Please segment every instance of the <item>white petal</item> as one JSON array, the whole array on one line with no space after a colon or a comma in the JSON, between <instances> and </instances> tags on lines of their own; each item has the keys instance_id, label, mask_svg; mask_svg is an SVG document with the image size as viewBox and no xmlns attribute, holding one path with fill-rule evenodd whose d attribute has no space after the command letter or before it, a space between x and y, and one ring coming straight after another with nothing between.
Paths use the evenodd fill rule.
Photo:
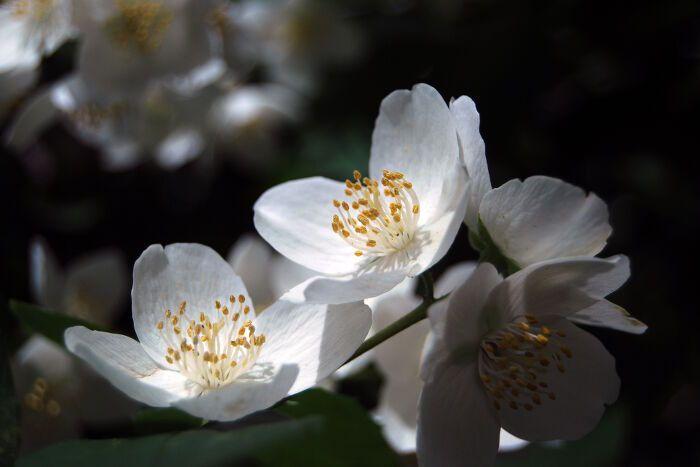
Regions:
<instances>
[{"instance_id":1,"label":"white petal","mask_svg":"<svg viewBox=\"0 0 700 467\"><path fill-rule=\"evenodd\" d=\"M54 342L40 335L34 335L26 341L18 351L16 355L16 361L20 368L27 369L31 369L33 373L40 375L48 381L52 385L57 383L66 382L70 382L74 375L76 370L74 359L60 346Z\"/></svg>"},{"instance_id":2,"label":"white petal","mask_svg":"<svg viewBox=\"0 0 700 467\"><path fill-rule=\"evenodd\" d=\"M375 413L376 420L380 425L385 438L391 447L400 454L408 454L416 451L417 423L416 417L410 423L406 423L406 421L388 407L380 405ZM414 402L416 407L415 412L417 412L417 400L418 394Z\"/></svg>"},{"instance_id":3,"label":"white petal","mask_svg":"<svg viewBox=\"0 0 700 467\"><path fill-rule=\"evenodd\" d=\"M289 393L297 392L312 386L329 375L341 366L358 348L366 336L371 325L371 310L360 302L341 305L319 305L297 304L286 301L284 297L258 316L255 327L262 334L266 335L266 341L258 359L259 363L271 362L277 366L295 364L299 373Z\"/></svg>"},{"instance_id":4,"label":"white petal","mask_svg":"<svg viewBox=\"0 0 700 467\"><path fill-rule=\"evenodd\" d=\"M148 405L160 407L167 406L177 399L191 395L187 380L178 372L162 369L152 360L138 342L126 336L89 330L83 327L72 327L65 331L65 345L70 351L84 360L96 371L129 396Z\"/></svg>"},{"instance_id":5,"label":"white petal","mask_svg":"<svg viewBox=\"0 0 700 467\"><path fill-rule=\"evenodd\" d=\"M406 277L404 272L373 272L357 275L335 276L315 276L303 282L285 294L287 300L299 303L340 304L358 301L377 296L389 291L402 281Z\"/></svg>"},{"instance_id":6,"label":"white petal","mask_svg":"<svg viewBox=\"0 0 700 467\"><path fill-rule=\"evenodd\" d=\"M164 319L164 314L167 309L177 312L181 302L186 301L188 312L197 315L202 312L213 320L219 315L214 306L215 299L223 303L227 302L230 295L242 294L250 302L245 286L240 278L234 273L229 264L210 248L199 244L172 244L164 248L160 245L150 245L135 262L132 295L132 311L135 330L139 340L151 357L161 365L168 366L164 358L168 346L156 328L157 323Z\"/></svg>"},{"instance_id":7,"label":"white petal","mask_svg":"<svg viewBox=\"0 0 700 467\"><path fill-rule=\"evenodd\" d=\"M119 252L107 250L83 257L69 267L66 274L66 282L64 298L64 308L66 312L95 323L105 325L113 321L128 292L128 272L124 258Z\"/></svg>"},{"instance_id":8,"label":"white petal","mask_svg":"<svg viewBox=\"0 0 700 467\"><path fill-rule=\"evenodd\" d=\"M8 144L16 150L21 152L27 150L51 124L55 123L59 116L59 112L52 100L53 88L47 88L37 92L23 103L20 108L6 135L6 140Z\"/></svg>"},{"instance_id":9,"label":"white petal","mask_svg":"<svg viewBox=\"0 0 700 467\"><path fill-rule=\"evenodd\" d=\"M466 174L459 159L459 148L454 120L444 100L434 88L425 84L418 84L411 90L401 90L393 92L382 101L372 138L372 145L370 161L370 174L372 178L380 178L384 169L402 172L413 184L421 205L421 222L425 221L429 223L446 212L466 183Z\"/></svg>"},{"instance_id":10,"label":"white petal","mask_svg":"<svg viewBox=\"0 0 700 467\"><path fill-rule=\"evenodd\" d=\"M469 360L476 358L478 345L482 337L488 330L486 303L492 290L502 281L501 277L493 266L488 263L481 263L463 284L454 291L447 300L437 304L428 311L428 315L435 337L443 342L449 352L454 354L453 358Z\"/></svg>"},{"instance_id":11,"label":"white petal","mask_svg":"<svg viewBox=\"0 0 700 467\"><path fill-rule=\"evenodd\" d=\"M448 365L425 384L420 398L417 445L417 454L420 465L428 467L469 465L474 466L489 466L493 465L498 449L500 427L491 404L483 391L475 363L465 366Z\"/></svg>"},{"instance_id":12,"label":"white petal","mask_svg":"<svg viewBox=\"0 0 700 467\"><path fill-rule=\"evenodd\" d=\"M274 294L277 298L308 279L317 275L317 273L301 265L290 260L283 256L277 255L271 262L271 277L269 278Z\"/></svg>"},{"instance_id":13,"label":"white petal","mask_svg":"<svg viewBox=\"0 0 700 467\"><path fill-rule=\"evenodd\" d=\"M572 358L564 360L565 372L561 373L555 367L540 377L550 386L546 389L554 394L556 399L552 400L548 397L542 397L542 404L529 411L520 408L514 410L507 406L502 407L498 414L504 428L515 436L532 441L542 441L559 439L568 440L578 439L590 432L597 424L604 413L605 407L616 400L619 392L620 380L616 373L614 359L597 339L564 319L556 318L544 323L566 334L565 343L572 351Z\"/></svg>"},{"instance_id":14,"label":"white petal","mask_svg":"<svg viewBox=\"0 0 700 467\"><path fill-rule=\"evenodd\" d=\"M624 256L616 256L607 259L587 257L550 260L532 265L510 276L494 291L490 303L499 311L501 323L510 322L514 317L526 314L539 315L558 315L567 316L587 308L617 289L626 281L630 273L628 259Z\"/></svg>"},{"instance_id":15,"label":"white petal","mask_svg":"<svg viewBox=\"0 0 700 467\"><path fill-rule=\"evenodd\" d=\"M193 415L207 420L230 421L237 419L249 414L269 407L288 395L298 373L298 368L292 364L278 366L274 365L257 365L250 371L241 375L233 382L219 389L208 391L200 395L176 401L173 405Z\"/></svg>"},{"instance_id":16,"label":"white petal","mask_svg":"<svg viewBox=\"0 0 700 467\"><path fill-rule=\"evenodd\" d=\"M499 448L499 452L510 452L515 451L524 447L530 443L528 441L521 439L511 434L505 430L501 429L500 434Z\"/></svg>"},{"instance_id":17,"label":"white petal","mask_svg":"<svg viewBox=\"0 0 700 467\"><path fill-rule=\"evenodd\" d=\"M450 109L454 117L460 145L461 158L466 167L469 179L468 184L469 199L467 204L465 222L471 231L478 232L478 223L479 207L484 196L492 187L485 152L485 145L479 131L480 118L474 102L468 96L462 96L450 103Z\"/></svg>"},{"instance_id":18,"label":"white petal","mask_svg":"<svg viewBox=\"0 0 700 467\"><path fill-rule=\"evenodd\" d=\"M604 327L634 334L642 334L647 330L647 326L643 323L632 316L625 309L606 300L601 300L591 306L568 317L573 322L586 325Z\"/></svg>"},{"instance_id":19,"label":"white petal","mask_svg":"<svg viewBox=\"0 0 700 467\"><path fill-rule=\"evenodd\" d=\"M54 255L46 242L41 238L37 237L30 243L29 254L30 284L32 294L39 304L59 312L66 312L61 309L65 279L63 272L60 268Z\"/></svg>"},{"instance_id":20,"label":"white petal","mask_svg":"<svg viewBox=\"0 0 700 467\"><path fill-rule=\"evenodd\" d=\"M277 297L273 293L271 283L272 250L267 244L256 236L248 234L240 237L232 247L227 257L228 262L236 273L240 276L250 293L254 303L259 310L271 304Z\"/></svg>"},{"instance_id":21,"label":"white petal","mask_svg":"<svg viewBox=\"0 0 700 467\"><path fill-rule=\"evenodd\" d=\"M473 273L478 265L475 261L455 263L442 273L435 283L435 296L438 298L450 293L465 282Z\"/></svg>"},{"instance_id":22,"label":"white petal","mask_svg":"<svg viewBox=\"0 0 700 467\"><path fill-rule=\"evenodd\" d=\"M204 138L200 130L194 127L185 127L174 130L164 138L155 151L155 159L161 167L167 170L175 170L181 167L200 156L206 145Z\"/></svg>"},{"instance_id":23,"label":"white petal","mask_svg":"<svg viewBox=\"0 0 700 467\"><path fill-rule=\"evenodd\" d=\"M411 269L411 275L415 276L427 270L438 262L449 250L463 222L465 205L467 199L464 187L462 187L454 193L458 198L457 204L452 210L448 210L441 216L428 223L421 226L417 232L410 246L409 255L413 256L411 250L416 251L415 258L416 266Z\"/></svg>"},{"instance_id":24,"label":"white petal","mask_svg":"<svg viewBox=\"0 0 700 467\"><path fill-rule=\"evenodd\" d=\"M603 249L612 230L608 222L608 212L606 204L595 195L586 193L578 187L550 177L534 176L523 181L512 180L486 194L480 206L480 217L489 234L502 253L522 267L547 259L580 256L595 256Z\"/></svg>"},{"instance_id":25,"label":"white petal","mask_svg":"<svg viewBox=\"0 0 700 467\"><path fill-rule=\"evenodd\" d=\"M354 272L362 260L354 255L355 250L333 233L331 226L332 218L336 211L332 204L333 199L343 196L345 186L339 182L319 177L315 177L283 183L265 192L254 205L254 223L259 234L277 251L293 261L316 271L328 274L344 274Z\"/></svg>"}]
</instances>

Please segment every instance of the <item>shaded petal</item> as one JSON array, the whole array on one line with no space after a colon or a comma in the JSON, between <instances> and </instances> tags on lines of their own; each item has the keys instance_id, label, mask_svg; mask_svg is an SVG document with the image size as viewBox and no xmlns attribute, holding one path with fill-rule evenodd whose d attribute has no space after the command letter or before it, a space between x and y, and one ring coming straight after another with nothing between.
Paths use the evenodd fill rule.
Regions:
<instances>
[{"instance_id":1,"label":"shaded petal","mask_svg":"<svg viewBox=\"0 0 700 467\"><path fill-rule=\"evenodd\" d=\"M374 272L357 275L337 276L315 276L305 281L285 294L287 300L299 303L340 304L363 300L367 298L375 297L392 289L406 277L404 271L392 272Z\"/></svg>"},{"instance_id":2,"label":"shaded petal","mask_svg":"<svg viewBox=\"0 0 700 467\"><path fill-rule=\"evenodd\" d=\"M364 340L371 326L371 310L361 302L338 305L322 305L298 304L287 301L284 297L269 308L256 319L256 329L267 338L257 361L261 363L272 362L275 366L296 365L298 372L296 380L289 390L289 394L297 392L312 386L332 373L347 361Z\"/></svg>"},{"instance_id":3,"label":"shaded petal","mask_svg":"<svg viewBox=\"0 0 700 467\"><path fill-rule=\"evenodd\" d=\"M20 107L5 136L7 142L11 147L19 152L26 151L32 144L36 142L43 132L51 125L56 122L60 114L52 99L53 87L48 87L37 92L26 100ZM33 79L28 80L24 79L27 86L31 86ZM4 100L0 95L0 103ZM0 79L0 84L5 80Z\"/></svg>"},{"instance_id":4,"label":"shaded petal","mask_svg":"<svg viewBox=\"0 0 700 467\"><path fill-rule=\"evenodd\" d=\"M568 316L591 306L621 286L628 278L630 274L628 258L624 256L615 256L607 259L587 257L550 260L532 265L510 276L495 289L489 302L499 312L500 325L512 321L515 317L527 314L536 315L557 315Z\"/></svg>"},{"instance_id":5,"label":"shaded petal","mask_svg":"<svg viewBox=\"0 0 700 467\"><path fill-rule=\"evenodd\" d=\"M235 381L219 389L207 391L196 397L187 398L176 401L173 405L193 415L207 420L230 421L240 418L256 411L266 409L288 395L298 373L298 368L292 364L278 366L268 365L262 368L258 365L254 366L252 370L239 376Z\"/></svg>"},{"instance_id":6,"label":"shaded petal","mask_svg":"<svg viewBox=\"0 0 700 467\"><path fill-rule=\"evenodd\" d=\"M240 237L232 247L227 257L228 262L236 273L240 276L249 292L256 307L269 306L278 297L274 296L271 285L272 250L267 244L255 235L247 234Z\"/></svg>"},{"instance_id":7,"label":"shaded petal","mask_svg":"<svg viewBox=\"0 0 700 467\"><path fill-rule=\"evenodd\" d=\"M44 239L38 237L33 239L30 245L29 250L30 287L34 298L41 305L55 310L62 313L66 313L62 308L65 283L65 277L57 262L56 258L48 245Z\"/></svg>"},{"instance_id":8,"label":"shaded petal","mask_svg":"<svg viewBox=\"0 0 700 467\"><path fill-rule=\"evenodd\" d=\"M482 337L488 330L487 318L490 311L486 305L491 291L503 280L494 267L488 263L481 263L461 286L456 289L447 300L439 303L430 308L428 315L435 337L443 341L446 348L454 358L471 360L477 356L477 349Z\"/></svg>"},{"instance_id":9,"label":"shaded petal","mask_svg":"<svg viewBox=\"0 0 700 467\"><path fill-rule=\"evenodd\" d=\"M148 405L159 407L169 406L175 400L193 395L186 379L178 372L162 369L152 360L138 342L126 336L90 330L80 326L67 329L65 333L65 342L68 350L83 359L96 371L129 396Z\"/></svg>"},{"instance_id":10,"label":"shaded petal","mask_svg":"<svg viewBox=\"0 0 700 467\"><path fill-rule=\"evenodd\" d=\"M332 218L336 211L332 204L332 200L343 195L345 186L339 182L320 177L314 177L284 183L267 190L254 204L254 224L259 234L276 250L287 258L313 270L328 274L345 274L355 271L362 260L354 255L355 250L333 233L331 226Z\"/></svg>"},{"instance_id":11,"label":"shaded petal","mask_svg":"<svg viewBox=\"0 0 700 467\"><path fill-rule=\"evenodd\" d=\"M167 344L156 328L157 323L163 319L166 309L177 311L181 302L186 301L189 316L198 316L201 311L209 316L212 321L218 320L218 313L213 305L216 299L223 303L228 302L229 296L242 294L250 302L245 286L240 278L234 273L229 264L210 248L199 244L172 244L164 248L160 245L150 245L135 262L132 295L132 312L136 334L149 355L162 366L169 366L164 358L167 351Z\"/></svg>"},{"instance_id":12,"label":"shaded petal","mask_svg":"<svg viewBox=\"0 0 700 467\"><path fill-rule=\"evenodd\" d=\"M64 298L64 304L66 312L98 324L106 325L114 320L121 304L128 294L128 272L126 263L121 253L111 250L100 252L94 253L78 260L69 267L66 274L66 282Z\"/></svg>"},{"instance_id":13,"label":"shaded petal","mask_svg":"<svg viewBox=\"0 0 700 467\"><path fill-rule=\"evenodd\" d=\"M464 216L464 209L467 201L466 192L462 186L456 194L458 201L457 205L453 210L449 210L444 214L433 221L420 227L410 246L410 249L416 251L415 258L416 265L410 271L411 275L414 276L426 271L444 257L451 247L462 224Z\"/></svg>"},{"instance_id":14,"label":"shaded petal","mask_svg":"<svg viewBox=\"0 0 700 467\"><path fill-rule=\"evenodd\" d=\"M283 256L276 256L271 263L271 276L270 278L275 296L277 298L311 277L318 275L316 272L290 260Z\"/></svg>"},{"instance_id":15,"label":"shaded petal","mask_svg":"<svg viewBox=\"0 0 700 467\"><path fill-rule=\"evenodd\" d=\"M450 103L450 109L454 117L460 145L461 158L466 167L469 179L467 183L468 189L468 200L466 210L465 222L471 231L478 232L478 225L479 207L484 196L492 187L485 152L485 145L479 131L480 117L476 109L475 103L468 96L462 96Z\"/></svg>"},{"instance_id":16,"label":"shaded petal","mask_svg":"<svg viewBox=\"0 0 700 467\"><path fill-rule=\"evenodd\" d=\"M643 334L647 329L647 325L638 320L623 308L606 300L601 300L593 305L570 316L569 319L576 323L593 326L604 327L634 334Z\"/></svg>"},{"instance_id":17,"label":"shaded petal","mask_svg":"<svg viewBox=\"0 0 700 467\"><path fill-rule=\"evenodd\" d=\"M542 397L542 404L529 411L518 408L516 411L505 405L499 412L499 417L504 428L515 436L532 441L540 441L560 439L567 440L578 439L590 432L597 424L605 411L605 407L617 399L620 383L616 372L614 359L596 338L561 317L543 321L550 327L564 332L567 337L561 340L571 349L572 358L563 360L565 372L561 373L554 368L539 377L549 385L547 390L554 394L556 399L552 400L548 397Z\"/></svg>"},{"instance_id":18,"label":"shaded petal","mask_svg":"<svg viewBox=\"0 0 700 467\"><path fill-rule=\"evenodd\" d=\"M413 184L421 205L421 222L429 223L448 211L466 182L466 174L459 159L459 148L454 120L444 100L434 88L425 84L418 84L410 90L400 90L392 92L382 101L372 138L372 145L370 161L370 177L380 179L384 169L402 172Z\"/></svg>"},{"instance_id":19,"label":"shaded petal","mask_svg":"<svg viewBox=\"0 0 700 467\"><path fill-rule=\"evenodd\" d=\"M523 181L512 180L486 194L480 206L480 217L489 234L502 253L522 267L541 261L556 258L582 256L595 256L603 249L612 230L608 222L608 212L606 204L594 194L587 194L579 188L555 178L536 176Z\"/></svg>"},{"instance_id":20,"label":"shaded petal","mask_svg":"<svg viewBox=\"0 0 700 467\"><path fill-rule=\"evenodd\" d=\"M491 404L482 388L475 362L466 366L448 365L425 384L420 398L417 443L417 453L420 466L456 466L460 465L481 466L489 466L493 465L498 449L500 427Z\"/></svg>"},{"instance_id":21,"label":"shaded petal","mask_svg":"<svg viewBox=\"0 0 700 467\"><path fill-rule=\"evenodd\" d=\"M473 273L478 265L478 263L473 261L455 263L442 273L435 283L435 296L438 298L450 293L465 282Z\"/></svg>"}]
</instances>

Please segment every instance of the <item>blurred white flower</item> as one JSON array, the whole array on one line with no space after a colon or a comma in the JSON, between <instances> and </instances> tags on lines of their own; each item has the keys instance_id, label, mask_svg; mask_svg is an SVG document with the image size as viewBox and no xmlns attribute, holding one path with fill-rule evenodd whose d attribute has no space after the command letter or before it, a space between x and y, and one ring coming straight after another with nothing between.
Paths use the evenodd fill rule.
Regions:
<instances>
[{"instance_id":1,"label":"blurred white flower","mask_svg":"<svg viewBox=\"0 0 700 467\"><path fill-rule=\"evenodd\" d=\"M77 365L63 348L44 337L35 334L19 350L13 362L16 389L23 401L22 428L22 451L27 452L57 441L78 436L84 422L99 422L127 416L133 408L131 403L95 377L81 365ZM69 265L65 271L60 268L46 242L36 238L29 247L30 284L34 298L42 305L56 311L103 325L107 325L113 321L128 288L126 267L122 256L116 252L108 250L91 254Z\"/></svg>"},{"instance_id":2,"label":"blurred white flower","mask_svg":"<svg viewBox=\"0 0 700 467\"><path fill-rule=\"evenodd\" d=\"M254 234L248 234L240 237L230 250L226 259L235 273L239 275L249 292L258 313L271 305L283 295L294 287L316 274L314 272L289 260L273 251L266 243Z\"/></svg>"},{"instance_id":3,"label":"blurred white flower","mask_svg":"<svg viewBox=\"0 0 700 467\"><path fill-rule=\"evenodd\" d=\"M0 4L0 116L13 101L34 84L42 57L51 53L76 33L72 23L72 3L68 0L11 0Z\"/></svg>"},{"instance_id":4,"label":"blurred white flower","mask_svg":"<svg viewBox=\"0 0 700 467\"><path fill-rule=\"evenodd\" d=\"M211 155L216 151L231 154L234 159L243 163L261 165L274 156L276 131L298 120L302 111L302 101L298 94L276 85L234 85L227 78L220 62L212 61L204 75L187 77L176 83L153 85L142 94L127 100L108 103L89 90L84 81L77 76L72 76L39 94L25 105L7 135L8 142L18 150L26 150L46 127L58 119L66 121L79 139L100 149L104 168L116 171L130 169L152 157L159 166L168 170L174 170L204 155Z\"/></svg>"},{"instance_id":5,"label":"blurred white flower","mask_svg":"<svg viewBox=\"0 0 700 467\"><path fill-rule=\"evenodd\" d=\"M164 247L151 245L135 263L132 302L134 325L139 341L120 335L94 331L81 327L70 328L65 333L66 346L130 397L152 406L175 406L196 416L211 420L232 420L268 407L284 397L312 386L340 366L359 346L368 332L371 322L370 310L362 302L338 306L296 304L280 299L257 317L243 282L220 256L208 247L195 244L177 244Z\"/></svg>"},{"instance_id":6,"label":"blurred white flower","mask_svg":"<svg viewBox=\"0 0 700 467\"><path fill-rule=\"evenodd\" d=\"M314 0L249 0L231 6L225 13L230 35L225 37L224 45L232 67L236 68L244 56L246 62L261 62L271 81L284 84L306 94L313 93L317 87L318 75L330 66L348 64L357 58L361 50L361 35L331 3Z\"/></svg>"},{"instance_id":7,"label":"blurred white flower","mask_svg":"<svg viewBox=\"0 0 700 467\"><path fill-rule=\"evenodd\" d=\"M296 290L300 299L323 303L342 303L377 296L391 289L408 276L415 276L428 269L444 256L454 240L464 215L466 174L460 168L457 135L449 109L437 91L428 85L420 84L409 90L394 91L382 102L373 137L369 171L372 178L365 178L356 170L353 179L343 183L319 177L286 182L265 192L254 205L254 222L259 234L279 252L295 262L325 275L309 279ZM347 201L338 198L345 194Z\"/></svg>"},{"instance_id":8,"label":"blurred white flower","mask_svg":"<svg viewBox=\"0 0 700 467\"><path fill-rule=\"evenodd\" d=\"M582 257L539 262L503 279L491 264L484 263L444 302L435 305L428 312L434 338L429 345L422 365L421 376L425 382L419 405L418 456L422 466L460 465L468 458L471 466L492 465L497 451L500 427L521 438L533 441L578 439L594 428L607 406L616 400L620 385L613 358L597 339L574 325L567 319L577 312L592 306L604 308L614 306L603 298L619 288L629 277L629 263L623 255L607 259Z\"/></svg>"},{"instance_id":9,"label":"blurred white flower","mask_svg":"<svg viewBox=\"0 0 700 467\"><path fill-rule=\"evenodd\" d=\"M106 98L118 100L138 95L157 81L170 80L189 73L199 66L204 66L217 55L216 39L211 16L222 3L218 0L76 0L76 23L82 36L81 46L78 59L78 74L90 91Z\"/></svg>"}]
</instances>

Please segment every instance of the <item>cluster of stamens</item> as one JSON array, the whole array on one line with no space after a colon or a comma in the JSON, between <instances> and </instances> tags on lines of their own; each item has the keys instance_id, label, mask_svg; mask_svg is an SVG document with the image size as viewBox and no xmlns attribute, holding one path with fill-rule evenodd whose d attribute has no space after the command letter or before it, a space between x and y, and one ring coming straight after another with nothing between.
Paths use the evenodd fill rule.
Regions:
<instances>
[{"instance_id":1,"label":"cluster of stamens","mask_svg":"<svg viewBox=\"0 0 700 467\"><path fill-rule=\"evenodd\" d=\"M573 353L564 343L565 333L541 324L534 316L527 315L510 324L485 338L481 343L482 355L482 363L480 373L481 380L496 409L500 411L503 405L515 410L522 408L529 412L547 400L556 400L556 395L551 389L546 379L548 373L554 369L562 373L566 372L565 360L573 358Z\"/></svg>"},{"instance_id":2,"label":"cluster of stamens","mask_svg":"<svg viewBox=\"0 0 700 467\"><path fill-rule=\"evenodd\" d=\"M164 358L167 363L175 367L189 379L206 389L220 387L229 383L251 366L255 362L266 339L265 335L256 335L256 329L253 323L254 316L243 295L230 295L228 305L217 300L214 303L216 317L213 321L208 315L202 312L195 316L190 314L187 309L187 302L183 301L176 312L165 310L164 319L155 325L168 347Z\"/></svg>"},{"instance_id":3,"label":"cluster of stamens","mask_svg":"<svg viewBox=\"0 0 700 467\"><path fill-rule=\"evenodd\" d=\"M161 2L149 0L117 0L118 13L107 22L107 27L114 42L124 49L133 48L142 53L150 53L157 49L160 45L165 32L171 23L173 15Z\"/></svg>"},{"instance_id":4,"label":"cluster of stamens","mask_svg":"<svg viewBox=\"0 0 700 467\"><path fill-rule=\"evenodd\" d=\"M403 249L412 240L420 215L420 205L412 183L404 178L404 174L394 171L384 170L381 182L363 176L356 169L353 174L355 181L345 180L345 194L350 201L333 200L333 205L339 213L333 216L331 225L333 232L354 248L356 257L366 253L381 256Z\"/></svg>"},{"instance_id":5,"label":"cluster of stamens","mask_svg":"<svg viewBox=\"0 0 700 467\"><path fill-rule=\"evenodd\" d=\"M56 400L50 397L49 385L44 378L37 378L34 382L32 388L24 397L24 404L30 409L39 413L45 413L51 417L55 417L59 415L61 411L61 406Z\"/></svg>"},{"instance_id":6,"label":"cluster of stamens","mask_svg":"<svg viewBox=\"0 0 700 467\"><path fill-rule=\"evenodd\" d=\"M17 17L31 17L31 19L37 22L42 22L48 19L52 14L54 7L54 0L15 0L11 6L13 15Z\"/></svg>"}]
</instances>

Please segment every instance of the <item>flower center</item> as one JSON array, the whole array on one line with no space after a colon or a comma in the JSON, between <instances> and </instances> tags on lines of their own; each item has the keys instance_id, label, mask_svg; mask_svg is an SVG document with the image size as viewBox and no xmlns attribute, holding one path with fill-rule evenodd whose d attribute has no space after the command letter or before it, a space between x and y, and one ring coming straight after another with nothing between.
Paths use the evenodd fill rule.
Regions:
<instances>
[{"instance_id":1,"label":"flower center","mask_svg":"<svg viewBox=\"0 0 700 467\"><path fill-rule=\"evenodd\" d=\"M205 313L200 312L198 316L192 315L187 311L187 302L182 301L177 312L165 311L165 319L155 325L168 346L164 358L169 364L174 366L190 380L207 389L218 388L231 382L246 370L255 362L266 339L265 335L255 335L254 317L243 295L231 295L229 299L230 307L216 300L214 304L216 311L216 319L212 321Z\"/></svg>"},{"instance_id":2,"label":"flower center","mask_svg":"<svg viewBox=\"0 0 700 467\"><path fill-rule=\"evenodd\" d=\"M366 177L362 178L361 172L354 170L354 181L346 180L345 194L350 201L333 200L333 205L339 213L333 216L331 227L336 234L356 250L355 255L359 257L366 253L377 256L383 256L405 248L413 238L420 215L420 207L418 199L411 182L405 179L403 173L384 170L380 188L380 182Z\"/></svg>"},{"instance_id":3,"label":"flower center","mask_svg":"<svg viewBox=\"0 0 700 467\"><path fill-rule=\"evenodd\" d=\"M163 37L172 20L172 14L161 2L145 0L117 0L118 13L108 20L106 26L110 36L116 45L128 50L133 49L143 54L151 53L159 47Z\"/></svg>"},{"instance_id":4,"label":"flower center","mask_svg":"<svg viewBox=\"0 0 700 467\"><path fill-rule=\"evenodd\" d=\"M29 18L36 22L43 22L49 19L53 13L54 5L54 0L15 0L12 4L12 12L15 17L24 18Z\"/></svg>"},{"instance_id":5,"label":"flower center","mask_svg":"<svg viewBox=\"0 0 700 467\"><path fill-rule=\"evenodd\" d=\"M555 400L557 395L550 389L547 377L554 367L561 373L566 373L565 360L573 358L573 353L565 344L565 333L543 325L533 316L527 315L489 335L481 342L482 365L480 365L480 378L498 411L503 403L514 410L521 408L530 411L546 399Z\"/></svg>"},{"instance_id":6,"label":"flower center","mask_svg":"<svg viewBox=\"0 0 700 467\"><path fill-rule=\"evenodd\" d=\"M47 381L43 378L36 378L30 391L25 394L24 399L25 406L34 411L40 413L45 413L51 417L57 417L61 411L61 406L56 400L50 397L50 389Z\"/></svg>"}]
</instances>

